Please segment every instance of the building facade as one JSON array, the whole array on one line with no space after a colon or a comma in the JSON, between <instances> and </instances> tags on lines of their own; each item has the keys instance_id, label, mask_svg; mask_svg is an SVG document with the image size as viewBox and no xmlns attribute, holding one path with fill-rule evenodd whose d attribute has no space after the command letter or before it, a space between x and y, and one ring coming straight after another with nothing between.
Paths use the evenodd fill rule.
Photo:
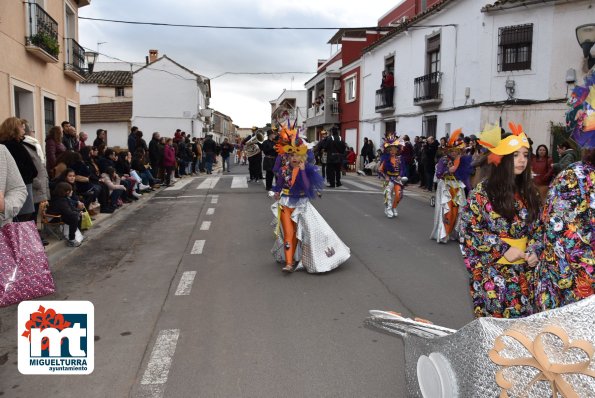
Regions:
<instances>
[{"instance_id":1,"label":"building facade","mask_svg":"<svg viewBox=\"0 0 595 398\"><path fill-rule=\"evenodd\" d=\"M211 94L210 81L204 77L177 63L165 55L158 59L156 50L151 50L149 64L133 72L133 113L131 122L141 130L150 134L157 131L164 136L172 136L176 129L180 129L192 137L204 137L212 123L212 110L208 109Z\"/></svg>"},{"instance_id":2,"label":"building facade","mask_svg":"<svg viewBox=\"0 0 595 398\"><path fill-rule=\"evenodd\" d=\"M509 121L520 122L536 144L551 144L550 124L564 122L568 86L566 79L567 70L580 71L583 63L582 54L575 37L575 27L592 21L591 2L579 0L560 2L449 0L440 0L412 17L402 18L391 33L365 49L362 56L362 110L360 127L365 135L379 141L385 133L395 131L399 134L443 137L461 126L465 134L476 134L488 123L499 123L506 128ZM394 103L392 107L378 107L378 83L382 78L382 72L390 67L395 71Z\"/></svg>"},{"instance_id":3,"label":"building facade","mask_svg":"<svg viewBox=\"0 0 595 398\"><path fill-rule=\"evenodd\" d=\"M307 116L307 94L306 90L284 90L277 99L269 101L271 105L271 124L278 126L282 124L287 124L288 120L297 127L303 127Z\"/></svg>"},{"instance_id":4,"label":"building facade","mask_svg":"<svg viewBox=\"0 0 595 398\"><path fill-rule=\"evenodd\" d=\"M0 13L3 17L0 26L0 46L6 55L0 58L0 120L13 116L26 119L35 130L38 139L43 141L50 128L66 120L78 128L80 124L78 82L82 80L85 72L85 52L78 42L78 9L90 5L90 0L32 0L28 2L6 1L0 2Z\"/></svg>"}]
</instances>

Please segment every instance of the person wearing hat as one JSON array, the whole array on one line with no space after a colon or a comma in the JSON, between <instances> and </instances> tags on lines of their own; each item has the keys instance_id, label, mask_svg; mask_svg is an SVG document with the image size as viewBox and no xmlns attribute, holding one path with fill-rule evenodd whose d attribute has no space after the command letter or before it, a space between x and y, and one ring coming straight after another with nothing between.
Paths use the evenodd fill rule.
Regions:
<instances>
[{"instance_id":1,"label":"person wearing hat","mask_svg":"<svg viewBox=\"0 0 595 398\"><path fill-rule=\"evenodd\" d=\"M319 196L325 183L314 162L314 154L307 146L305 140L301 138L296 130L283 127L280 132L278 141L275 147L279 155L274 168L276 180L273 190L276 202L270 207L276 219L275 232L276 238L272 253L277 262L284 264L282 271L287 272L303 269L310 273L328 272L338 267L350 257L350 249L341 240L309 201Z\"/></svg>"},{"instance_id":2,"label":"person wearing hat","mask_svg":"<svg viewBox=\"0 0 595 398\"><path fill-rule=\"evenodd\" d=\"M278 155L276 149L275 151L275 146L277 138L277 129L274 125L272 128L267 131L267 139L263 142L262 147L262 151L264 155L263 168L266 173L266 183L265 188L267 191L271 191L273 182L274 175L273 170Z\"/></svg>"},{"instance_id":3,"label":"person wearing hat","mask_svg":"<svg viewBox=\"0 0 595 398\"><path fill-rule=\"evenodd\" d=\"M478 143L489 150L488 161L490 167L487 179L479 183L475 189L471 191L467 204L461 211L459 228L461 249L466 267L470 275L470 292L476 317L518 318L530 315L534 312L532 283L534 272L533 268L537 263L536 246L528 244L535 236L539 222L540 204L538 192L533 183L530 162L529 141L521 126L510 123L512 134L502 132L499 126L486 128L480 135Z\"/></svg>"},{"instance_id":4,"label":"person wearing hat","mask_svg":"<svg viewBox=\"0 0 595 398\"><path fill-rule=\"evenodd\" d=\"M575 88L569 101L571 107L566 116L568 126L571 132L571 137L582 150L582 160L570 165L553 179L548 191L542 216L542 222L537 238L537 242L543 242L543 249L540 254L535 287L535 306L537 311L558 308L583 299L595 294L595 129L595 71L586 79L586 84Z\"/></svg>"},{"instance_id":5,"label":"person wearing hat","mask_svg":"<svg viewBox=\"0 0 595 398\"><path fill-rule=\"evenodd\" d=\"M385 215L389 218L398 217L397 207L403 196L403 188L406 178L401 178L401 159L400 154L402 145L398 142L398 137L393 133L388 133L384 139L384 148L388 153L381 155L378 170L378 177L383 179Z\"/></svg>"},{"instance_id":6,"label":"person wearing hat","mask_svg":"<svg viewBox=\"0 0 595 398\"><path fill-rule=\"evenodd\" d=\"M456 233L456 226L458 221L459 209L465 205L466 201L465 191L470 187L470 177L473 170L471 163L472 159L470 155L464 155L465 144L460 138L463 129L457 129L451 136L446 145L445 155L439 160L436 169L436 177L438 181L436 192L433 229L429 238L435 240L439 243L447 243Z\"/></svg>"}]
</instances>

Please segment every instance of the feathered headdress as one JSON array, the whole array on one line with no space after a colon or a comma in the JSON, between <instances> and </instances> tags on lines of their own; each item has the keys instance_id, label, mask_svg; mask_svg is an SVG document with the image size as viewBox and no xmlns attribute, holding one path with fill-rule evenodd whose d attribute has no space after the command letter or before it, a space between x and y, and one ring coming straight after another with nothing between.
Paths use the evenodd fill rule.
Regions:
<instances>
[{"instance_id":1,"label":"feathered headdress","mask_svg":"<svg viewBox=\"0 0 595 398\"><path fill-rule=\"evenodd\" d=\"M383 139L383 146L384 148L388 148L391 146L400 146L401 144L399 141L399 137L393 133L388 133Z\"/></svg>"},{"instance_id":2,"label":"feathered headdress","mask_svg":"<svg viewBox=\"0 0 595 398\"><path fill-rule=\"evenodd\" d=\"M488 163L498 165L504 155L510 154L518 150L522 147L530 148L528 138L524 132L521 125L510 122L509 125L512 135L502 139L501 128L497 125L492 126L488 124L480 134L477 142L490 151L488 158Z\"/></svg>"},{"instance_id":3,"label":"feathered headdress","mask_svg":"<svg viewBox=\"0 0 595 398\"><path fill-rule=\"evenodd\" d=\"M571 137L580 147L587 148L595 148L595 71L585 77L585 86L579 86L575 87L568 101L568 105L572 108L567 112L566 117L567 126L571 133Z\"/></svg>"},{"instance_id":4,"label":"feathered headdress","mask_svg":"<svg viewBox=\"0 0 595 398\"><path fill-rule=\"evenodd\" d=\"M461 140L460 137L462 133L462 128L459 128L452 133L446 145L447 149L454 149L463 150L465 147L464 141Z\"/></svg>"},{"instance_id":5,"label":"feathered headdress","mask_svg":"<svg viewBox=\"0 0 595 398\"><path fill-rule=\"evenodd\" d=\"M275 150L281 155L290 154L307 155L308 148L304 141L299 136L298 131L294 129L289 129L286 127L284 125L279 133L279 138L277 143L275 146Z\"/></svg>"}]
</instances>

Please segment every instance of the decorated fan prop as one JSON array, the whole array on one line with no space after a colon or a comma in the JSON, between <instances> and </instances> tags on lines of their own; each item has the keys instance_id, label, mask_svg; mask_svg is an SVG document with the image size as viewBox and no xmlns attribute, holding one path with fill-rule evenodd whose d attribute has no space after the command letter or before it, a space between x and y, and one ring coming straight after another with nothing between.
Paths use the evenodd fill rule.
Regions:
<instances>
[{"instance_id":1,"label":"decorated fan prop","mask_svg":"<svg viewBox=\"0 0 595 398\"><path fill-rule=\"evenodd\" d=\"M560 308L517 319L479 318L457 331L432 324L424 320L406 318L397 313L382 311L370 311L371 317L365 320L365 325L403 338L405 346L407 397L440 398L492 397L559 398L595 398L595 295L579 302Z\"/></svg>"}]
</instances>

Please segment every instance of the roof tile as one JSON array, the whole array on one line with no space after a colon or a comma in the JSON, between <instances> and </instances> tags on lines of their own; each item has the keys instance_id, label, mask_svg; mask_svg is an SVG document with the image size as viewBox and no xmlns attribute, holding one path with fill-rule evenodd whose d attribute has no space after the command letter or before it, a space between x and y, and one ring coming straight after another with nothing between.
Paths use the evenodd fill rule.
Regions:
<instances>
[{"instance_id":1,"label":"roof tile","mask_svg":"<svg viewBox=\"0 0 595 398\"><path fill-rule=\"evenodd\" d=\"M130 121L132 114L132 102L116 102L112 103L107 103L84 105L80 105L81 123L90 123L113 122Z\"/></svg>"},{"instance_id":2,"label":"roof tile","mask_svg":"<svg viewBox=\"0 0 595 398\"><path fill-rule=\"evenodd\" d=\"M94 72L85 76L85 80L81 83L96 84L110 86L132 86L132 72L126 71L100 71L98 72Z\"/></svg>"}]
</instances>

